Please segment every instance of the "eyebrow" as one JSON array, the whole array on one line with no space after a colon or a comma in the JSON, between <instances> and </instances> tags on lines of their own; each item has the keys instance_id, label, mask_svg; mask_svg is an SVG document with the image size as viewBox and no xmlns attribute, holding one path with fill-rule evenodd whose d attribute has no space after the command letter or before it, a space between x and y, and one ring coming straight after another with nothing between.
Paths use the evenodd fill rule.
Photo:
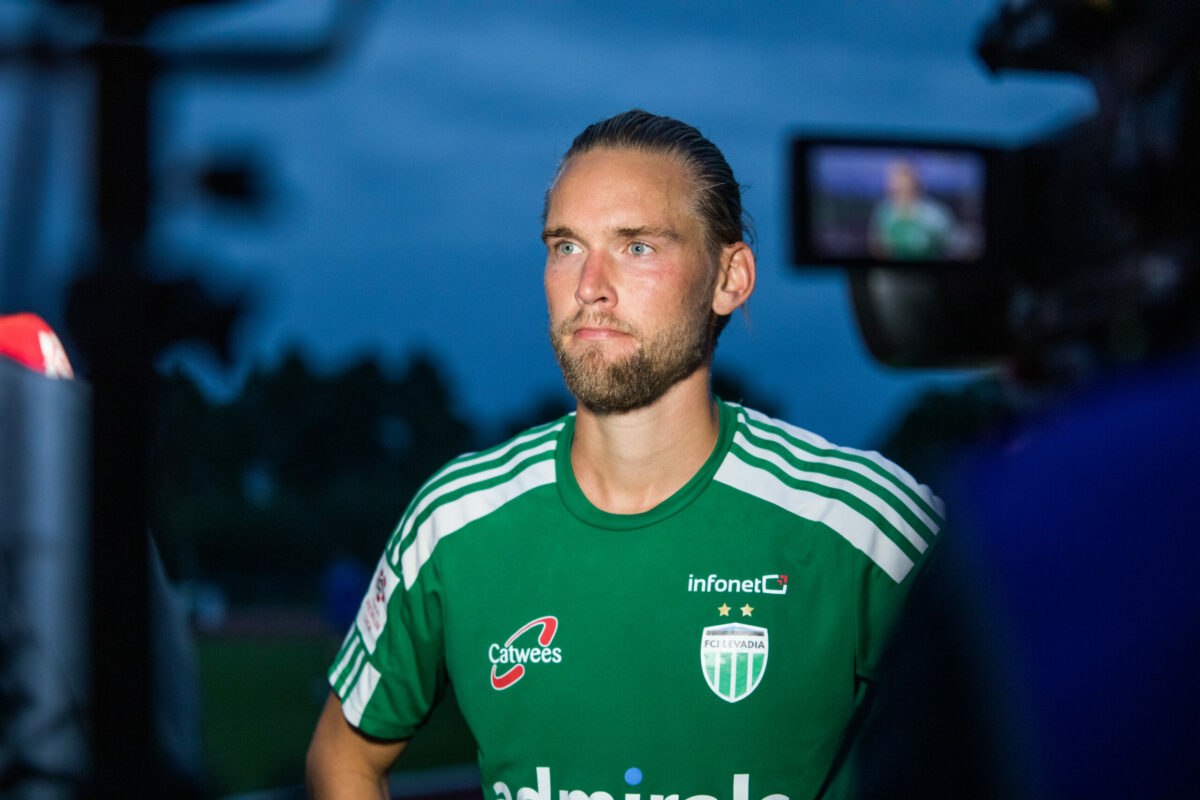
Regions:
<instances>
[{"instance_id":1,"label":"eyebrow","mask_svg":"<svg viewBox=\"0 0 1200 800\"><path fill-rule=\"evenodd\" d=\"M553 239L568 238L575 238L573 232L569 227L563 226L557 226L557 227L544 229L541 235L542 242L548 242Z\"/></svg>"},{"instance_id":2,"label":"eyebrow","mask_svg":"<svg viewBox=\"0 0 1200 800\"><path fill-rule=\"evenodd\" d=\"M669 240L673 242L683 242L683 237L672 228L644 226L639 227L619 228L615 231L619 237L627 239L656 238L660 238Z\"/></svg>"},{"instance_id":3,"label":"eyebrow","mask_svg":"<svg viewBox=\"0 0 1200 800\"><path fill-rule=\"evenodd\" d=\"M622 227L615 230L617 236L624 239L661 238L676 242L683 242L683 237L672 228L648 226L637 226L635 227ZM548 242L552 240L568 238L578 238L574 231L567 226L558 226L544 229L541 235L542 242Z\"/></svg>"}]
</instances>

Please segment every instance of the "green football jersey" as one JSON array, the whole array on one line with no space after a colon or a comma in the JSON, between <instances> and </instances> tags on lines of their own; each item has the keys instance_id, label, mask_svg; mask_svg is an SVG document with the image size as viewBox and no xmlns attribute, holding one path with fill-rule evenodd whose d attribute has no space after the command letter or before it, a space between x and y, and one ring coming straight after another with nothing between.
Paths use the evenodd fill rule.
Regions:
<instances>
[{"instance_id":1,"label":"green football jersey","mask_svg":"<svg viewBox=\"0 0 1200 800\"><path fill-rule=\"evenodd\" d=\"M876 454L834 447L821 438L738 405L721 403L719 443L701 470L673 496L644 514L620 515L598 511L579 489L569 464L574 415L526 432L500 447L455 459L416 494L386 548L357 618L328 674L349 722L370 736L406 738L418 729L449 683L476 739L485 797L501 800L763 800L811 798L823 784L866 683L878 679L874 671L898 607L941 523L940 501L903 471Z\"/></svg>"}]
</instances>

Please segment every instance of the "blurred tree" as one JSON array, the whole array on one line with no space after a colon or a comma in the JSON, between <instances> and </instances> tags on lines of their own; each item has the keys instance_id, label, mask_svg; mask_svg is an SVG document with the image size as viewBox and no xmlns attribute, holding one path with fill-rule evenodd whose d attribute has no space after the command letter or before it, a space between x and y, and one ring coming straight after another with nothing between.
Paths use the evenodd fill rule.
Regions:
<instances>
[{"instance_id":1,"label":"blurred tree","mask_svg":"<svg viewBox=\"0 0 1200 800\"><path fill-rule=\"evenodd\" d=\"M542 395L539 400L530 404L528 411L508 418L501 427L502 434L497 441L510 438L529 428L554 420L574 410L574 402L564 388L561 392L549 392Z\"/></svg>"},{"instance_id":2,"label":"blurred tree","mask_svg":"<svg viewBox=\"0 0 1200 800\"><path fill-rule=\"evenodd\" d=\"M316 374L299 351L291 350L275 366L254 368L237 396L224 404L210 399L179 369L163 374L151 520L170 572L180 578L215 580L225 587L234 603L317 602L323 568L348 556L371 566L413 494L446 460L481 446L475 429L453 410L453 393L432 353L412 352L403 368L393 377L377 361L366 357L328 374ZM568 394L548 394L525 415L507 421L501 428L508 435L561 416L572 408ZM717 395L776 414L775 405L758 396L740 379L722 372L713 379Z\"/></svg>"},{"instance_id":3,"label":"blurred tree","mask_svg":"<svg viewBox=\"0 0 1200 800\"><path fill-rule=\"evenodd\" d=\"M363 359L329 375L316 375L297 351L291 351L275 367L254 369L237 397L225 404L210 401L180 370L164 375L159 442L156 452L153 525L175 575L218 580L240 601L315 599L320 569L334 557L350 555L372 564L412 494L439 465L476 445L472 428L452 410L452 393L432 356L415 353L399 376L390 378L374 360Z\"/></svg>"}]
</instances>

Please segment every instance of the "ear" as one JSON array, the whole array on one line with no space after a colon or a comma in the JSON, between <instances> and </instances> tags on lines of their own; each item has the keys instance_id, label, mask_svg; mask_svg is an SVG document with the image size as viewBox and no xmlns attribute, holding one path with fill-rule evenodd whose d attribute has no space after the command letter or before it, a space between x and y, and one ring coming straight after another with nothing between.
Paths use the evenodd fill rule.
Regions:
<instances>
[{"instance_id":1,"label":"ear","mask_svg":"<svg viewBox=\"0 0 1200 800\"><path fill-rule=\"evenodd\" d=\"M746 303L753 291L756 279L756 263L753 251L744 241L723 247L720 256L719 271L713 297L713 311L719 315L728 315Z\"/></svg>"}]
</instances>

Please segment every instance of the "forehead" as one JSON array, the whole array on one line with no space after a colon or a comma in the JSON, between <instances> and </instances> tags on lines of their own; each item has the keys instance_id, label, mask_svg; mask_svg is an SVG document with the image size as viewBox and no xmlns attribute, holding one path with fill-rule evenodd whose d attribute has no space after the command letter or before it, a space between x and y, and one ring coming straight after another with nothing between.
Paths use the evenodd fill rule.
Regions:
<instances>
[{"instance_id":1,"label":"forehead","mask_svg":"<svg viewBox=\"0 0 1200 800\"><path fill-rule=\"evenodd\" d=\"M656 222L680 226L697 222L691 207L695 186L686 167L676 158L666 154L624 149L601 148L572 156L564 165L548 196L546 225L561 224L577 225L586 222L598 225L607 224L617 227Z\"/></svg>"}]
</instances>

